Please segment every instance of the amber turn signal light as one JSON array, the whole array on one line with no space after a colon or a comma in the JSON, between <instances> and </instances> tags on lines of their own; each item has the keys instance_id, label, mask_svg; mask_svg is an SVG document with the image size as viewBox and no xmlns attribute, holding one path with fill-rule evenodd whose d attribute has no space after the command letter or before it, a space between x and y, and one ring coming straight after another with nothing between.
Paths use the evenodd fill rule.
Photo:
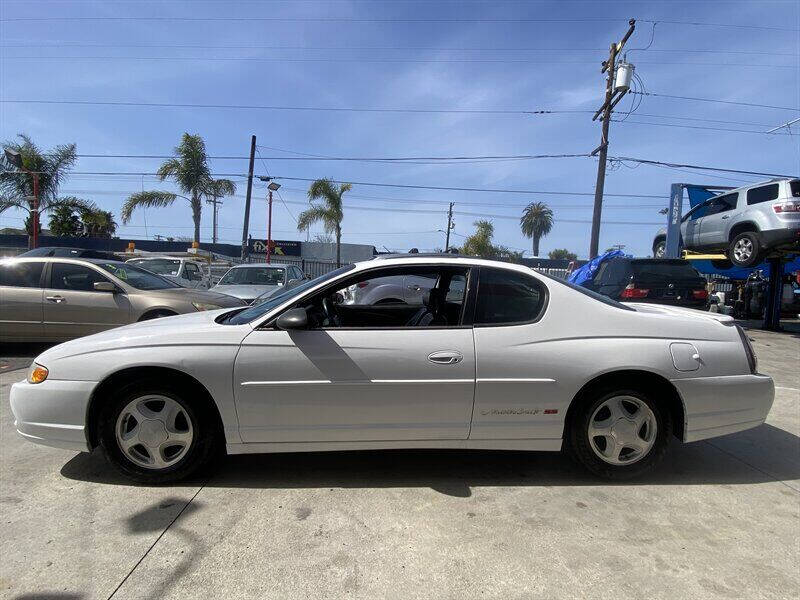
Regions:
<instances>
[{"instance_id":1,"label":"amber turn signal light","mask_svg":"<svg viewBox=\"0 0 800 600\"><path fill-rule=\"evenodd\" d=\"M29 383L34 384L40 383L46 380L49 373L48 369L40 365L34 363L32 365L27 378Z\"/></svg>"}]
</instances>

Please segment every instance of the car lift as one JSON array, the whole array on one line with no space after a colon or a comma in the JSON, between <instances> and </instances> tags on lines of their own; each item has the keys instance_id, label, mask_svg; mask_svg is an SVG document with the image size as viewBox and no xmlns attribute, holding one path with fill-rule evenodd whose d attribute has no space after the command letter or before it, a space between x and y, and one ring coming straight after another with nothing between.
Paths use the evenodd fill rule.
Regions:
<instances>
[{"instance_id":1,"label":"car lift","mask_svg":"<svg viewBox=\"0 0 800 600\"><path fill-rule=\"evenodd\" d=\"M681 258L681 234L680 229L684 190L688 191L691 206L695 206L722 191L734 189L728 186L710 186L680 183L673 183L671 187L669 210L667 216L667 229L665 258ZM781 331L780 314L783 286L784 266L792 259L791 255L796 253L781 252L769 254L764 261L769 265L769 274L765 307L765 313L762 329L776 331ZM712 258L719 260L727 260L725 255L719 254Z\"/></svg>"}]
</instances>

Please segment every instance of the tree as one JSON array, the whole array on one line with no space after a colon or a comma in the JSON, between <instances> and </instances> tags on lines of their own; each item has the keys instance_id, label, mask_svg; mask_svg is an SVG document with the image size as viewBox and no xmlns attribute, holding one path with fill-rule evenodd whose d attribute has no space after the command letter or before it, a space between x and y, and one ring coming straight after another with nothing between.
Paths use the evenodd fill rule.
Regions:
<instances>
[{"instance_id":1,"label":"tree","mask_svg":"<svg viewBox=\"0 0 800 600\"><path fill-rule=\"evenodd\" d=\"M341 263L341 223L343 219L343 209L342 205L343 195L352 189L351 184L347 183L337 184L329 179L318 179L312 183L308 191L308 196L311 207L302 212L298 217L297 226L299 231L307 231L313 223L322 222L325 233L334 235L336 244L336 262L339 267ZM323 204L313 204L317 200L322 200Z\"/></svg>"},{"instance_id":2,"label":"tree","mask_svg":"<svg viewBox=\"0 0 800 600\"><path fill-rule=\"evenodd\" d=\"M162 182L171 178L185 195L162 191L145 191L133 194L128 198L123 206L121 215L123 224L128 224L136 207L164 207L172 205L178 197L190 202L194 224L194 241L199 243L202 206L202 199L210 196L214 186L222 186L235 190L235 184L227 179L212 180L206 152L205 143L201 136L184 133L179 144L175 149L176 157L166 161L158 168L157 175Z\"/></svg>"},{"instance_id":3,"label":"tree","mask_svg":"<svg viewBox=\"0 0 800 600\"><path fill-rule=\"evenodd\" d=\"M82 229L80 220L73 207L64 205L56 207L51 211L51 215L49 223L49 228L52 234L61 237L76 237L80 235Z\"/></svg>"},{"instance_id":4,"label":"tree","mask_svg":"<svg viewBox=\"0 0 800 600\"><path fill-rule=\"evenodd\" d=\"M496 250L492 243L492 239L494 232L494 228L493 223L487 220L480 220L473 222L476 229L475 233L466 238L462 247L462 254L478 256L485 258L493 258L496 254Z\"/></svg>"},{"instance_id":5,"label":"tree","mask_svg":"<svg viewBox=\"0 0 800 600\"><path fill-rule=\"evenodd\" d=\"M548 255L549 259L559 259L573 261L577 260L577 254L574 253L566 249L555 249L550 251Z\"/></svg>"},{"instance_id":6,"label":"tree","mask_svg":"<svg viewBox=\"0 0 800 600\"><path fill-rule=\"evenodd\" d=\"M38 211L40 215L46 212L51 212L60 207L71 207L77 210L82 209L93 208L93 204L75 197L58 197L58 187L77 160L76 144L59 145L44 154L26 134L18 134L18 140L7 141L3 144L4 148L18 153L26 170L38 173L39 182ZM0 214L9 209L16 208L28 213L27 222L32 222L31 216L33 211L33 178L30 174L14 169L0 170ZM26 226L27 232L32 233L32 224ZM38 226L41 231L41 218Z\"/></svg>"},{"instance_id":7,"label":"tree","mask_svg":"<svg viewBox=\"0 0 800 600\"><path fill-rule=\"evenodd\" d=\"M94 210L81 211L81 218L84 234L86 237L103 238L108 239L112 237L116 231L117 225L110 211L96 209Z\"/></svg>"},{"instance_id":8,"label":"tree","mask_svg":"<svg viewBox=\"0 0 800 600\"><path fill-rule=\"evenodd\" d=\"M520 222L520 226L523 234L527 237L533 239L533 256L539 256L539 240L551 231L553 224L553 212L545 203L539 202L532 202L524 210Z\"/></svg>"}]
</instances>

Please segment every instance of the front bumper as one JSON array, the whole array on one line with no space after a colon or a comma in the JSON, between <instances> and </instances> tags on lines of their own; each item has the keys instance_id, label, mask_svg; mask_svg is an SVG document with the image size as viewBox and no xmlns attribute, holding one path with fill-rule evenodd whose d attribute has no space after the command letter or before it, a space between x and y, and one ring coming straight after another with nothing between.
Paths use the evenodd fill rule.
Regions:
<instances>
[{"instance_id":1,"label":"front bumper","mask_svg":"<svg viewBox=\"0 0 800 600\"><path fill-rule=\"evenodd\" d=\"M90 451L86 436L86 414L91 394L98 382L83 381L47 380L38 384L30 384L25 381L18 382L12 386L10 394L11 409L15 420L14 424L18 433L30 441L49 446L78 451Z\"/></svg>"},{"instance_id":2,"label":"front bumper","mask_svg":"<svg viewBox=\"0 0 800 600\"><path fill-rule=\"evenodd\" d=\"M774 400L774 383L769 376L759 374L747 375L708 377L678 379L672 381L683 400L685 411L684 441L689 442L725 435L758 426L765 421Z\"/></svg>"}]
</instances>

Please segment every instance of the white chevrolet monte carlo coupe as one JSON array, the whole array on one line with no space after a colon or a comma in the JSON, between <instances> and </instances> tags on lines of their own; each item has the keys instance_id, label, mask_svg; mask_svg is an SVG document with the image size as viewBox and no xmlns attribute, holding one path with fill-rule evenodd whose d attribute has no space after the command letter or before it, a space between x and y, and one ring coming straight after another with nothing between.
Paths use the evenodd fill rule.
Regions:
<instances>
[{"instance_id":1,"label":"white chevrolet monte carlo coupe","mask_svg":"<svg viewBox=\"0 0 800 600\"><path fill-rule=\"evenodd\" d=\"M593 473L610 479L639 475L663 457L671 437L690 442L752 428L764 422L774 399L772 378L758 373L756 358L745 333L728 316L650 304L622 304L520 266L466 257L416 255L382 258L345 267L285 291L256 306L169 317L126 326L54 346L35 359L26 379L11 387L11 405L18 433L32 441L81 452L100 446L110 461L131 479L154 483L179 479L193 473L224 447L228 454L395 448L444 448L555 451L565 447ZM433 282L422 303L343 303L343 291L379 277L424 277Z\"/></svg>"}]
</instances>

